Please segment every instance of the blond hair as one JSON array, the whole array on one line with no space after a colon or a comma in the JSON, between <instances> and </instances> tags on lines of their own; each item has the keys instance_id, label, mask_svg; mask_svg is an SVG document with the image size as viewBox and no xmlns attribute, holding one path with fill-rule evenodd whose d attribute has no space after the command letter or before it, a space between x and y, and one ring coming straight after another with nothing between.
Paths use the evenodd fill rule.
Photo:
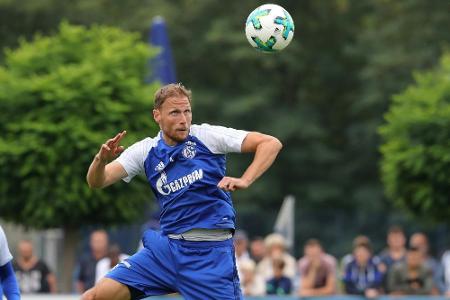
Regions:
<instances>
[{"instance_id":1,"label":"blond hair","mask_svg":"<svg viewBox=\"0 0 450 300\"><path fill-rule=\"evenodd\" d=\"M171 97L181 97L186 96L191 103L192 93L189 89L188 89L181 83L172 83L167 85L166 85L157 90L154 97L154 109L158 109L162 106L166 99L170 98Z\"/></svg>"}]
</instances>

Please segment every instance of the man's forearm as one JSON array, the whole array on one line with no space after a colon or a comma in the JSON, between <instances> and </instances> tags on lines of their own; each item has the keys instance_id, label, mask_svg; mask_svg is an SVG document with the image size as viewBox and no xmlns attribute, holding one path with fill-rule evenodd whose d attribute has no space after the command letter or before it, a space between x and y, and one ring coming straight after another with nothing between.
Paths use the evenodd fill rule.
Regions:
<instances>
[{"instance_id":1,"label":"man's forearm","mask_svg":"<svg viewBox=\"0 0 450 300\"><path fill-rule=\"evenodd\" d=\"M99 188L103 187L105 180L105 167L107 163L101 160L98 154L94 157L94 158L88 170L87 177L87 181L90 188Z\"/></svg>"},{"instance_id":2,"label":"man's forearm","mask_svg":"<svg viewBox=\"0 0 450 300\"><path fill-rule=\"evenodd\" d=\"M273 163L275 159L280 151L282 147L281 143L277 138L273 138L258 145L255 152L254 158L252 162L244 173L241 178L247 181L250 185L266 171Z\"/></svg>"}]
</instances>

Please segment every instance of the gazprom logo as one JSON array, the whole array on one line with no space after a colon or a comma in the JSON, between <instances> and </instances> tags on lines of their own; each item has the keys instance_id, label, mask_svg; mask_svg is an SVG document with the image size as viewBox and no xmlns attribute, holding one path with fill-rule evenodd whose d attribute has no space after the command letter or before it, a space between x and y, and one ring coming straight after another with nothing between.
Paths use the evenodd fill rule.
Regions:
<instances>
[{"instance_id":1,"label":"gazprom logo","mask_svg":"<svg viewBox=\"0 0 450 300\"><path fill-rule=\"evenodd\" d=\"M167 176L165 172L162 172L160 177L156 183L156 188L160 194L165 195L169 195L169 194L180 190L203 178L203 169L195 170L191 173L174 180L168 183L167 180Z\"/></svg>"}]
</instances>

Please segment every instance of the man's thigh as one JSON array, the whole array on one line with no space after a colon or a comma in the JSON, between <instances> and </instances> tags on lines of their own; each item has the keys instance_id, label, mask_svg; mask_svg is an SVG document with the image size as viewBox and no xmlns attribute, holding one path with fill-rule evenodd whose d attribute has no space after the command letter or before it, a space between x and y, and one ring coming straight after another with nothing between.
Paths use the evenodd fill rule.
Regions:
<instances>
[{"instance_id":1,"label":"man's thigh","mask_svg":"<svg viewBox=\"0 0 450 300\"><path fill-rule=\"evenodd\" d=\"M121 262L108 273L106 277L119 282L129 287L132 298L140 299L150 296L165 295L176 291L175 282L176 284L176 269L174 265L166 237L162 237L159 233L153 232L147 232L144 238L146 247L145 247L135 254Z\"/></svg>"},{"instance_id":2,"label":"man's thigh","mask_svg":"<svg viewBox=\"0 0 450 300\"><path fill-rule=\"evenodd\" d=\"M116 281L108 278L103 278L92 288L84 293L81 300L130 300L131 298L130 292L127 286Z\"/></svg>"},{"instance_id":3,"label":"man's thigh","mask_svg":"<svg viewBox=\"0 0 450 300\"><path fill-rule=\"evenodd\" d=\"M197 242L193 243L185 242L178 243L176 256L178 267L178 288L183 297L187 300L201 299L203 300L210 299L233 300L242 299L235 261L235 255L232 240L221 242Z\"/></svg>"}]
</instances>

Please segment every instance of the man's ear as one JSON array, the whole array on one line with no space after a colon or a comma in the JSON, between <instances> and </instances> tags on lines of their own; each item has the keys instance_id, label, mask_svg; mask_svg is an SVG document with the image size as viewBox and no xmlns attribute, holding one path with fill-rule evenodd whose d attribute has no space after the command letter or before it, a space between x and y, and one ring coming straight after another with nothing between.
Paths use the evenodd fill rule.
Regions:
<instances>
[{"instance_id":1,"label":"man's ear","mask_svg":"<svg viewBox=\"0 0 450 300\"><path fill-rule=\"evenodd\" d=\"M159 124L160 123L161 113L158 109L153 109L153 117L155 121L155 122Z\"/></svg>"}]
</instances>

